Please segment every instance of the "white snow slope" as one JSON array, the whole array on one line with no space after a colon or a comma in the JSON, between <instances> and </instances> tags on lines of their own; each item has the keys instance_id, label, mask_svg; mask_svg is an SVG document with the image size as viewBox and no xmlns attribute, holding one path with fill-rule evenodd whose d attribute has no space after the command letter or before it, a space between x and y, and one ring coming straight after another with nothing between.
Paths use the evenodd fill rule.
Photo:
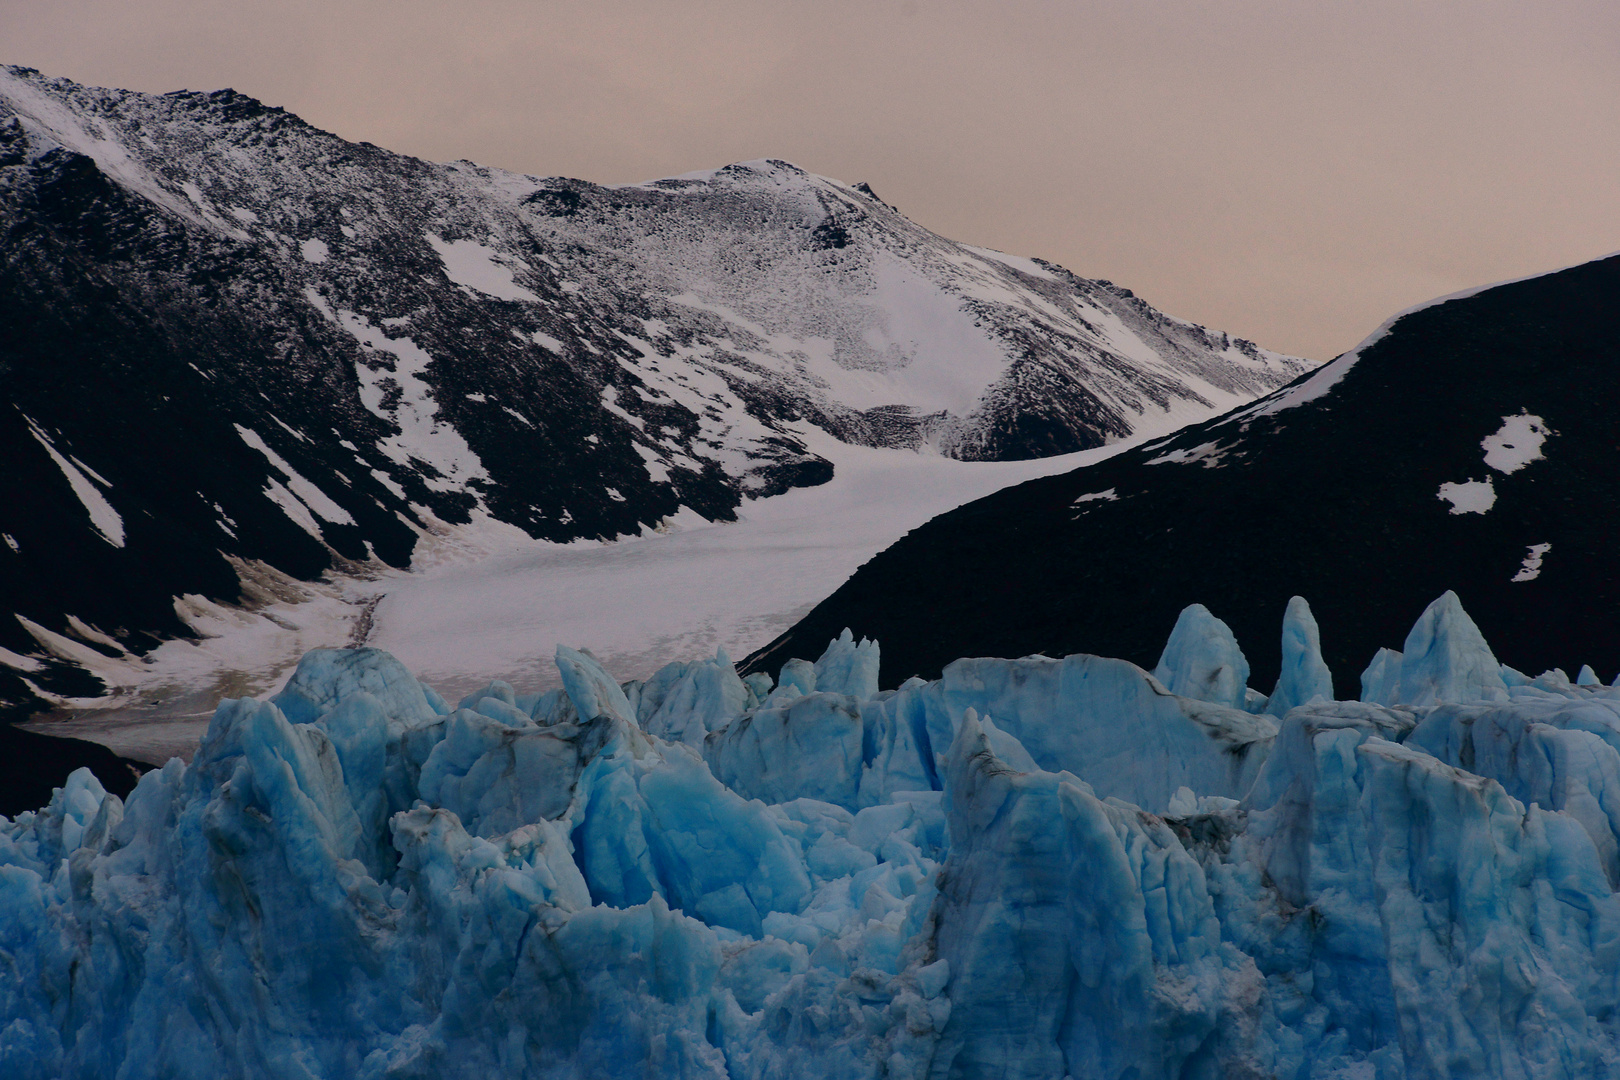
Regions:
<instances>
[{"instance_id":1,"label":"white snow slope","mask_svg":"<svg viewBox=\"0 0 1620 1080\"><path fill-rule=\"evenodd\" d=\"M146 656L111 660L81 647L75 654L114 690L104 699L73 699L29 728L98 741L127 756L159 765L175 754L189 759L220 696L260 695L280 684L308 649L362 643L384 648L448 695L463 694L495 677L540 688L556 685L552 656L558 644L582 645L626 677L646 677L670 655L711 655L719 648L738 659L778 636L872 556L930 518L1003 487L1103 459L1149 436L1090 451L1022 462L964 462L927 453L849 446L807 430L813 448L837 462L832 482L746 503L736 523L712 523L690 513L637 537L558 544L539 541L486 516L468 526L445 526L425 535L410 573L381 569L371 578L334 575L312 586L253 567L262 607L247 612L188 597L182 606L202 639L170 641ZM58 637L58 650L75 645Z\"/></svg>"}]
</instances>

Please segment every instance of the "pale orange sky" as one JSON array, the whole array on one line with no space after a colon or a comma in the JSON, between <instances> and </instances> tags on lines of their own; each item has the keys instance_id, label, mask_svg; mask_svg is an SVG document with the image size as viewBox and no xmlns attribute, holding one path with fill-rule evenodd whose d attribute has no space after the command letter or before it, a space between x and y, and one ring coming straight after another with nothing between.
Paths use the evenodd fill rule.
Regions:
<instances>
[{"instance_id":1,"label":"pale orange sky","mask_svg":"<svg viewBox=\"0 0 1620 1080\"><path fill-rule=\"evenodd\" d=\"M458 0L0 0L0 59L89 83L151 91L235 87L346 137L437 160L464 158L530 173L624 183L768 155L850 182L864 180L915 221L953 238L1045 259L1128 286L1165 311L1320 360L1348 348L1396 309L1471 285L1547 270L1620 250L1620 5L1610 2L1167 0L978 3L895 0L791 2Z\"/></svg>"}]
</instances>

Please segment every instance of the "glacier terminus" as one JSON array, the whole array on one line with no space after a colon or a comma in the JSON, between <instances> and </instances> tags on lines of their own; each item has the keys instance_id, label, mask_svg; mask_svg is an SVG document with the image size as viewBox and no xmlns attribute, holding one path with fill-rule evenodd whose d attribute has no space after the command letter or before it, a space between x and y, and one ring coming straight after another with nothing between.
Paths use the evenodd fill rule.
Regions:
<instances>
[{"instance_id":1,"label":"glacier terminus","mask_svg":"<svg viewBox=\"0 0 1620 1080\"><path fill-rule=\"evenodd\" d=\"M1226 624L1201 606L1183 612L1156 671L1093 655L956 660L936 679L879 690L879 645L844 634L818 659L741 677L724 653L621 685L586 651L556 650L562 689L529 695L497 680L452 707L387 653L367 648L311 651L276 696L222 701L195 758L147 773L125 801L80 769L43 809L0 822L0 1073L8 1077L353 1077L1280 1078L1598 1077L1620 1072L1620 688L1555 671L1531 678L1499 663L1453 592L1423 611L1400 650L1381 649L1363 676L1361 701L1335 700L1309 604L1291 600L1282 623L1283 671L1270 693L1244 685L1250 667Z\"/></svg>"}]
</instances>

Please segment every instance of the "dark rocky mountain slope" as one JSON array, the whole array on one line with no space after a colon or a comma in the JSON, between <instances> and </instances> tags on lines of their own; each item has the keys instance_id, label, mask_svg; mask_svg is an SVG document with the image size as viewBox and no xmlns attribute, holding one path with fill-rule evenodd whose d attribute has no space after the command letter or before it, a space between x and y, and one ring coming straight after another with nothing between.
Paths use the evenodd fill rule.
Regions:
<instances>
[{"instance_id":1,"label":"dark rocky mountain slope","mask_svg":"<svg viewBox=\"0 0 1620 1080\"><path fill-rule=\"evenodd\" d=\"M1007 489L934 519L873 559L786 635L751 659L752 667L772 670L791 655L808 656L845 626L881 641L884 686L915 673L931 677L957 656L1094 653L1153 666L1182 607L1201 602L1230 625L1252 661L1254 687L1268 691L1279 671L1278 626L1289 597L1301 594L1313 606L1339 697L1357 696L1359 675L1380 646L1398 649L1424 601L1454 589L1502 661L1527 673L1591 663L1607 681L1620 664L1620 256L1491 288L1405 313L1358 350L1256 403L1088 468Z\"/></svg>"},{"instance_id":2,"label":"dark rocky mountain slope","mask_svg":"<svg viewBox=\"0 0 1620 1080\"><path fill-rule=\"evenodd\" d=\"M1039 262L954 244L910 222L871 193L770 160L623 188L520 176L465 163L433 164L343 140L233 91L153 95L89 88L20 68L0 69L0 593L0 705L11 713L103 695L95 657L143 653L157 640L189 633L180 597L248 601L262 582L408 563L421 534L485 514L552 541L636 533L687 506L712 520L730 520L743 499L826 481L833 467L806 446L808 431L868 445L931 448L963 458L1010 459L1064 452L1205 416L1279 386L1309 365L1161 314L1124 290Z\"/></svg>"}]
</instances>

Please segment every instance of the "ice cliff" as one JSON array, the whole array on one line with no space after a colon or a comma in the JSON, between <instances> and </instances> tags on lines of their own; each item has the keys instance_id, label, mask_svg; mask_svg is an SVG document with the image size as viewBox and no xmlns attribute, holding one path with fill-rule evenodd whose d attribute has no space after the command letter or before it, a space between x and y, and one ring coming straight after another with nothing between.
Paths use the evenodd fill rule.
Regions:
<instances>
[{"instance_id":1,"label":"ice cliff","mask_svg":"<svg viewBox=\"0 0 1620 1080\"><path fill-rule=\"evenodd\" d=\"M275 698L222 702L195 757L148 774L123 802L81 769L43 810L0 823L0 1074L14 1078L414 1077L1053 1078L1582 1078L1620 1073L1620 689L1503 669L1452 593L1425 610L1400 652L1382 650L1364 680L1367 701L1335 701L1309 606L1291 601L1283 623L1284 673L1269 697L1241 685L1248 666L1227 626L1201 607L1184 614L1155 673L1095 655L958 660L937 680L877 691L877 644L843 636L816 664L792 660L777 678L738 675L728 658L670 665L645 682L617 683L587 652L557 651L563 690L527 695L498 680L452 707L384 652L313 651Z\"/></svg>"}]
</instances>

